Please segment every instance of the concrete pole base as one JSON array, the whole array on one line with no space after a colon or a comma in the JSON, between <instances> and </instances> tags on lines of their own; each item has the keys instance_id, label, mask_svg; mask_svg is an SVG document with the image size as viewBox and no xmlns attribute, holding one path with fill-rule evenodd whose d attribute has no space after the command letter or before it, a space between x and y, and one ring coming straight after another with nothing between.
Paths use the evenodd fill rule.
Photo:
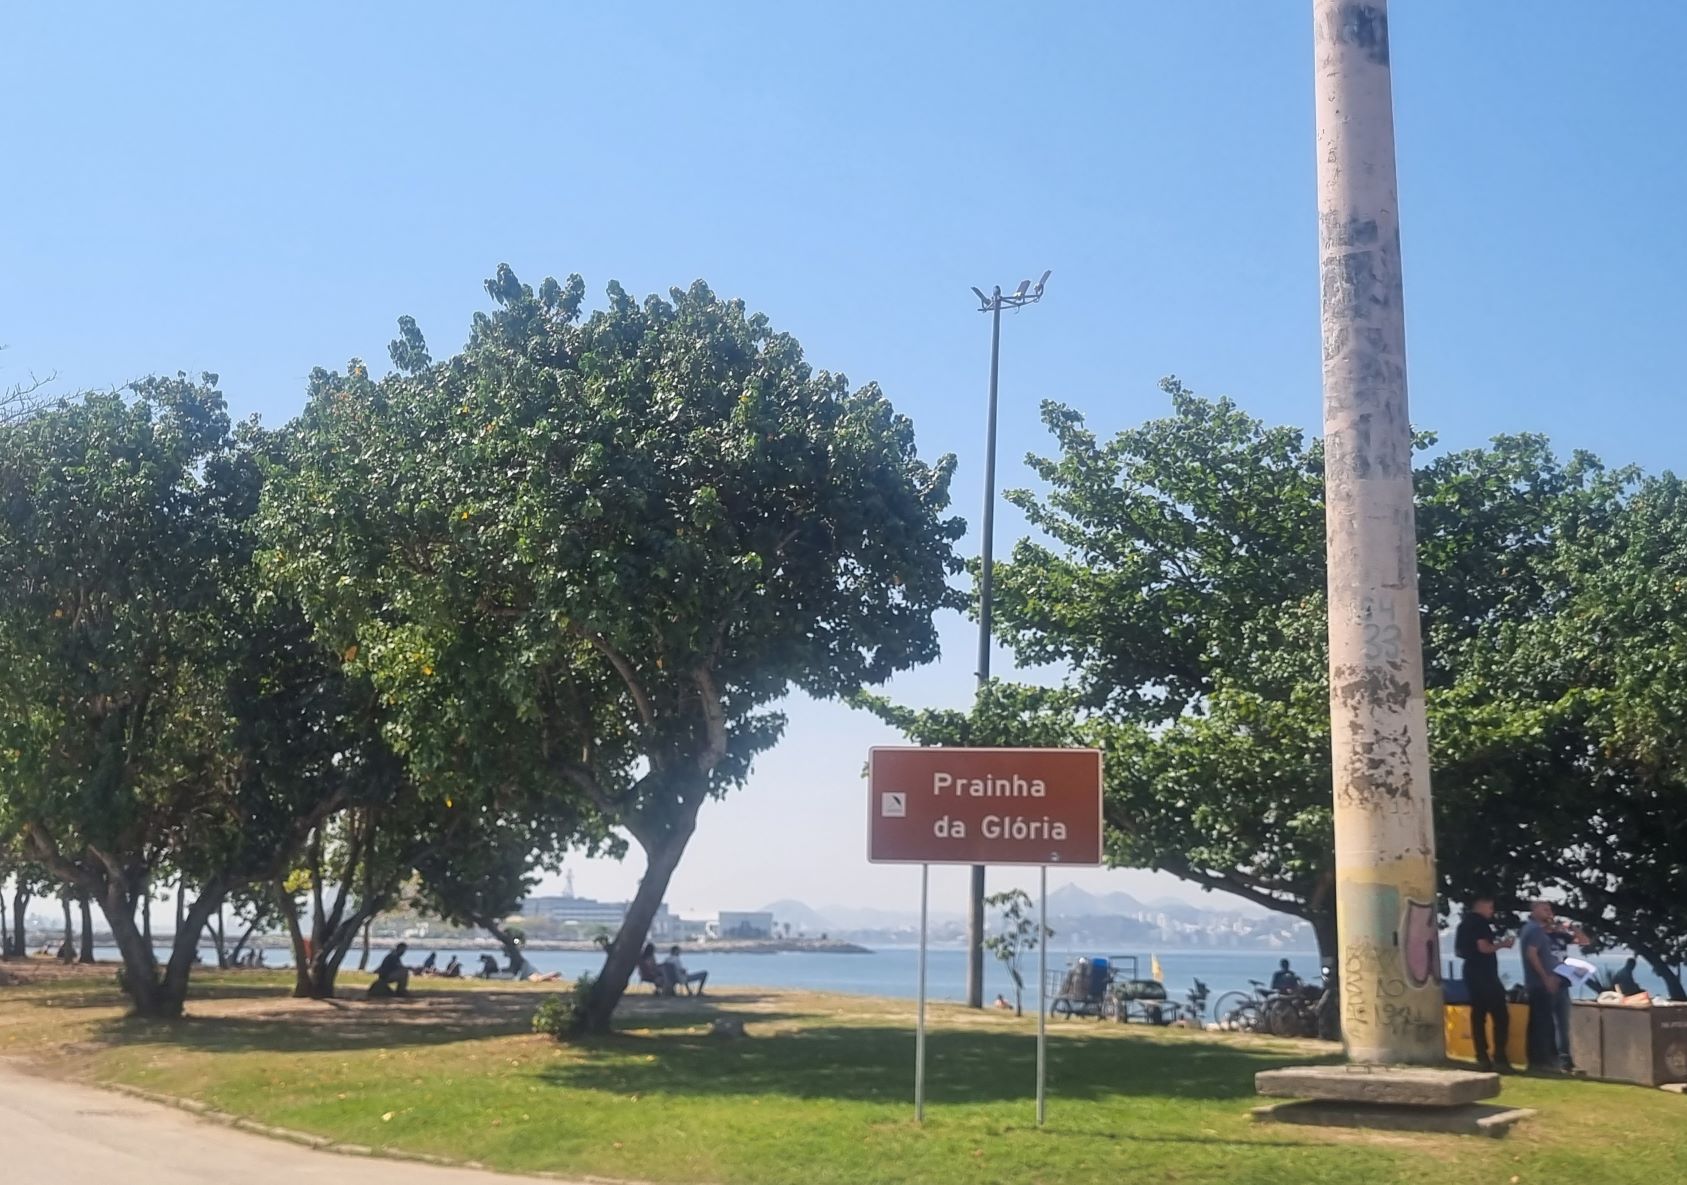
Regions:
<instances>
[{"instance_id":1,"label":"concrete pole base","mask_svg":"<svg viewBox=\"0 0 1687 1185\"><path fill-rule=\"evenodd\" d=\"M1263 1096L1298 1100L1259 1107L1251 1112L1255 1121L1388 1130L1500 1136L1533 1111L1483 1103L1501 1093L1501 1080L1498 1074L1454 1069L1406 1066L1324 1065L1267 1070L1256 1075L1256 1089Z\"/></svg>"},{"instance_id":2,"label":"concrete pole base","mask_svg":"<svg viewBox=\"0 0 1687 1185\"><path fill-rule=\"evenodd\" d=\"M1312 1101L1297 1101L1271 1104L1255 1108L1251 1114L1254 1121L1346 1128L1502 1137L1517 1123L1535 1114L1534 1110L1476 1103L1449 1107L1429 1107L1385 1104Z\"/></svg>"}]
</instances>

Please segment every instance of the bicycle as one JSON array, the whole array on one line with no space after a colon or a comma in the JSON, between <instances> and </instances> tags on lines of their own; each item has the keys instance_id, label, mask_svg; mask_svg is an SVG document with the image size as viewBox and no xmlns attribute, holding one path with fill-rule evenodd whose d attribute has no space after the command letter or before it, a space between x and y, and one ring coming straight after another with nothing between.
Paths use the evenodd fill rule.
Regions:
<instances>
[{"instance_id":1,"label":"bicycle","mask_svg":"<svg viewBox=\"0 0 1687 1185\"><path fill-rule=\"evenodd\" d=\"M1294 990L1274 993L1262 1006L1259 1031L1278 1037L1310 1037L1316 1035L1319 1027L1318 1004L1323 994L1322 990L1303 985Z\"/></svg>"},{"instance_id":2,"label":"bicycle","mask_svg":"<svg viewBox=\"0 0 1687 1185\"><path fill-rule=\"evenodd\" d=\"M1220 996L1213 1006L1213 1015L1220 1028L1226 1031L1253 1032L1259 1031L1266 1006L1271 1000L1273 993L1262 981L1250 980L1254 991L1232 990Z\"/></svg>"}]
</instances>

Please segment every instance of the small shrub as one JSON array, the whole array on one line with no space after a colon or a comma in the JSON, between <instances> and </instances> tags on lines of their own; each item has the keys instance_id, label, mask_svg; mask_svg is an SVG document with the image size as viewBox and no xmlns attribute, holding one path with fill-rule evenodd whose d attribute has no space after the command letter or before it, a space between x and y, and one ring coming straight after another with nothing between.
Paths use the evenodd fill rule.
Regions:
<instances>
[{"instance_id":1,"label":"small shrub","mask_svg":"<svg viewBox=\"0 0 1687 1185\"><path fill-rule=\"evenodd\" d=\"M540 1004L532 1019L533 1031L561 1040L566 1040L578 1034L583 1026L586 1001L595 979L589 974L582 974L567 991L549 997Z\"/></svg>"}]
</instances>

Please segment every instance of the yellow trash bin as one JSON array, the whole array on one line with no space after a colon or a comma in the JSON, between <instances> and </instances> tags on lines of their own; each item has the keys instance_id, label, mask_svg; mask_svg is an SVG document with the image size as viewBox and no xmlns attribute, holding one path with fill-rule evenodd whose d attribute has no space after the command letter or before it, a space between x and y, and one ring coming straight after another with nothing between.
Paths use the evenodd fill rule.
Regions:
<instances>
[{"instance_id":1,"label":"yellow trash bin","mask_svg":"<svg viewBox=\"0 0 1687 1185\"><path fill-rule=\"evenodd\" d=\"M1471 1008L1467 1005L1446 1005L1444 1009L1444 1029L1447 1054L1450 1058L1473 1061L1475 1057L1471 1033ZM1529 1009L1528 1004L1508 1003L1509 1025L1506 1058L1513 1066L1522 1067L1527 1063L1527 1028Z\"/></svg>"}]
</instances>

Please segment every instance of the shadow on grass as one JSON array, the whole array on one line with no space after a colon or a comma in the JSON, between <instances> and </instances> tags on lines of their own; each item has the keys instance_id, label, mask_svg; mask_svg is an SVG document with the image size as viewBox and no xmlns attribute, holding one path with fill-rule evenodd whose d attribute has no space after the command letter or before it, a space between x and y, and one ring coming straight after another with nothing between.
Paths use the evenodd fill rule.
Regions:
<instances>
[{"instance_id":1,"label":"shadow on grass","mask_svg":"<svg viewBox=\"0 0 1687 1185\"><path fill-rule=\"evenodd\" d=\"M63 985L54 985L57 991L51 993L37 992L35 1000L46 1006L69 1009L84 1009L125 1007L129 1002L117 986L114 978L109 982L91 983L80 990L64 991ZM285 998L290 992L290 983L284 986L273 983L234 984L222 983L201 985L196 983L191 989L186 1004L190 1013L195 1004L217 1001Z\"/></svg>"},{"instance_id":2,"label":"shadow on grass","mask_svg":"<svg viewBox=\"0 0 1687 1185\"><path fill-rule=\"evenodd\" d=\"M190 1000L188 1016L174 1021L151 1021L125 1017L96 1025L93 1039L123 1045L155 1044L206 1052L296 1052L365 1050L433 1046L483 1038L531 1033L532 1016L549 992L529 990L420 990L405 999L370 1001L359 992L331 1000L295 1000L274 989L248 991L239 986L235 990L201 994ZM731 1007L748 999L725 997L706 1000L667 1000L644 1005L630 1004L617 1015L624 1026L650 1032L700 1028L722 1015L742 1015ZM207 1011L218 1004L266 998L273 1006L246 1008L232 1014L194 1013L194 1003ZM788 1013L757 1012L754 1019L763 1022L791 1019Z\"/></svg>"},{"instance_id":3,"label":"shadow on grass","mask_svg":"<svg viewBox=\"0 0 1687 1185\"><path fill-rule=\"evenodd\" d=\"M695 1034L621 1035L582 1047L596 1056L546 1069L540 1077L558 1088L679 1097L762 1096L892 1103L909 1098L915 1038L906 1028L835 1026L726 1041ZM1254 1075L1259 1071L1316 1060L1301 1053L1196 1040L1144 1041L1095 1037L1050 1042L1047 1085L1053 1096L1086 1101L1133 1096L1194 1100L1238 1100L1254 1097ZM927 1035L927 1098L938 1103L985 1103L1025 1098L1034 1079L1035 1043L1023 1032L939 1031Z\"/></svg>"}]
</instances>

